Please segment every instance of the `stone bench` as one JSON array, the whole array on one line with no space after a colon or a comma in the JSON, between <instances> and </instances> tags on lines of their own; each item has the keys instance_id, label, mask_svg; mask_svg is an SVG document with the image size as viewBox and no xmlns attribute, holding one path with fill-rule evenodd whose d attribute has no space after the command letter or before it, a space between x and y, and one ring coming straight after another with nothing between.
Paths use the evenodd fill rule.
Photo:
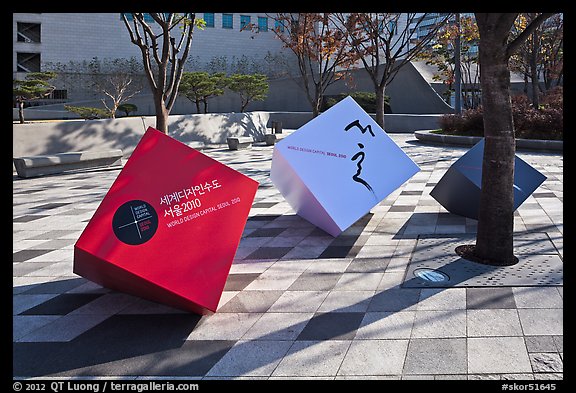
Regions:
<instances>
[{"instance_id":1,"label":"stone bench","mask_svg":"<svg viewBox=\"0 0 576 393\"><path fill-rule=\"evenodd\" d=\"M71 152L23 157L12 158L18 177L25 178L60 173L72 170L122 165L122 150L118 149L113 150L99 151L87 151Z\"/></svg>"},{"instance_id":2,"label":"stone bench","mask_svg":"<svg viewBox=\"0 0 576 393\"><path fill-rule=\"evenodd\" d=\"M227 142L229 150L238 150L238 149L251 147L254 141L255 140L251 137L227 137Z\"/></svg>"},{"instance_id":3,"label":"stone bench","mask_svg":"<svg viewBox=\"0 0 576 393\"><path fill-rule=\"evenodd\" d=\"M266 134L265 137L265 144L268 146L274 145L275 143L284 138L288 134Z\"/></svg>"}]
</instances>

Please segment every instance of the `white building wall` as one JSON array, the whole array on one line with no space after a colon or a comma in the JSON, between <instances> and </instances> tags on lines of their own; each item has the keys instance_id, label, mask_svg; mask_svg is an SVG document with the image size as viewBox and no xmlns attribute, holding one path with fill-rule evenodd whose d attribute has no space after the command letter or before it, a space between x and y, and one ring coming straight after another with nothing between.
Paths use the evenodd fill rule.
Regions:
<instances>
[{"instance_id":1,"label":"white building wall","mask_svg":"<svg viewBox=\"0 0 576 393\"><path fill-rule=\"evenodd\" d=\"M119 13L14 13L13 18L13 52L13 70L16 71L16 52L40 53L42 64L59 62L65 64L71 61L91 60L94 56L103 59L128 58L135 56L140 59L140 51L137 46L131 43L128 32ZM215 57L240 58L244 55L249 58L262 59L268 52L275 53L282 50L282 43L271 30L274 26L273 19L269 19L269 31L258 33L240 30L240 13L233 13L233 29L222 28L222 13L215 13L215 26L195 30L189 58L193 58L201 64L207 63ZM41 23L41 43L29 43L17 42L17 22ZM251 16L251 22L257 24L258 16L267 16L263 13L245 13ZM202 18L204 13L198 13L197 17Z\"/></svg>"}]
</instances>

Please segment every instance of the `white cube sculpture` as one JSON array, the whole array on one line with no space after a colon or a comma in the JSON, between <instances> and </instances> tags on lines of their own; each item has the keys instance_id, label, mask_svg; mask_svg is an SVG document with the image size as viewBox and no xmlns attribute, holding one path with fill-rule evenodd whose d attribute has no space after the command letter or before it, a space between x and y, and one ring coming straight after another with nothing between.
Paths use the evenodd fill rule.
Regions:
<instances>
[{"instance_id":1,"label":"white cube sculpture","mask_svg":"<svg viewBox=\"0 0 576 393\"><path fill-rule=\"evenodd\" d=\"M310 121L291 134L275 144L271 169L271 180L297 214L335 237L344 231L365 215L391 193L418 172L420 169L384 131L349 95L325 112Z\"/></svg>"}]
</instances>

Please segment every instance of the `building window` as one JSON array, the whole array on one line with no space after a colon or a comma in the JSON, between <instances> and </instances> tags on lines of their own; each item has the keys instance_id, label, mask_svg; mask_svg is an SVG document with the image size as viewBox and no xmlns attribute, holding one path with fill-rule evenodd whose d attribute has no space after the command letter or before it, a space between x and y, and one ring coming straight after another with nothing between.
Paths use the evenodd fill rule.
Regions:
<instances>
[{"instance_id":1,"label":"building window","mask_svg":"<svg viewBox=\"0 0 576 393\"><path fill-rule=\"evenodd\" d=\"M226 28L231 29L233 28L233 14L222 14L222 28Z\"/></svg>"},{"instance_id":2,"label":"building window","mask_svg":"<svg viewBox=\"0 0 576 393\"><path fill-rule=\"evenodd\" d=\"M204 13L204 14L203 18L206 23L206 27L214 27L214 13Z\"/></svg>"},{"instance_id":3,"label":"building window","mask_svg":"<svg viewBox=\"0 0 576 393\"><path fill-rule=\"evenodd\" d=\"M18 52L17 55L17 72L40 72L40 53L28 53Z\"/></svg>"},{"instance_id":4,"label":"building window","mask_svg":"<svg viewBox=\"0 0 576 393\"><path fill-rule=\"evenodd\" d=\"M41 43L41 25L38 23L29 23L17 22L17 42L36 43Z\"/></svg>"},{"instance_id":5,"label":"building window","mask_svg":"<svg viewBox=\"0 0 576 393\"><path fill-rule=\"evenodd\" d=\"M240 30L249 29L250 29L251 25L251 21L250 23L251 17L248 15L240 15Z\"/></svg>"},{"instance_id":6,"label":"building window","mask_svg":"<svg viewBox=\"0 0 576 393\"><path fill-rule=\"evenodd\" d=\"M281 20L275 20L274 27L277 32L284 32L285 30L284 22Z\"/></svg>"},{"instance_id":7,"label":"building window","mask_svg":"<svg viewBox=\"0 0 576 393\"><path fill-rule=\"evenodd\" d=\"M65 100L68 98L67 95L67 90L65 89L56 89L51 92L50 97L51 99L60 100Z\"/></svg>"},{"instance_id":8,"label":"building window","mask_svg":"<svg viewBox=\"0 0 576 393\"><path fill-rule=\"evenodd\" d=\"M266 17L258 17L258 28L259 32L264 32L268 31L268 18Z\"/></svg>"},{"instance_id":9,"label":"building window","mask_svg":"<svg viewBox=\"0 0 576 393\"><path fill-rule=\"evenodd\" d=\"M389 21L388 24L389 33L390 35L394 35L397 34L397 22L393 20L394 21Z\"/></svg>"}]
</instances>

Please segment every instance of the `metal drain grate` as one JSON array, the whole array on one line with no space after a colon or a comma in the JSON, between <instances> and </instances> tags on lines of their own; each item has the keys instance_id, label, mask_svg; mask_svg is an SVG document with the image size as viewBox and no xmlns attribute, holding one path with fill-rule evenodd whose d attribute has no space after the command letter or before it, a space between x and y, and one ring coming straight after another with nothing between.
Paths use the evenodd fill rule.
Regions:
<instances>
[{"instance_id":1,"label":"metal drain grate","mask_svg":"<svg viewBox=\"0 0 576 393\"><path fill-rule=\"evenodd\" d=\"M402 287L426 288L501 286L563 286L563 262L553 244L545 233L527 233L516 235L514 240L515 246L515 254L519 259L519 263L512 266L489 266L466 260L459 257L455 252L456 247L463 244L472 244L475 240L475 235L446 235L442 236L420 235L411 257ZM441 275L447 276L445 280L430 280L422 271L434 271L436 276Z\"/></svg>"}]
</instances>

